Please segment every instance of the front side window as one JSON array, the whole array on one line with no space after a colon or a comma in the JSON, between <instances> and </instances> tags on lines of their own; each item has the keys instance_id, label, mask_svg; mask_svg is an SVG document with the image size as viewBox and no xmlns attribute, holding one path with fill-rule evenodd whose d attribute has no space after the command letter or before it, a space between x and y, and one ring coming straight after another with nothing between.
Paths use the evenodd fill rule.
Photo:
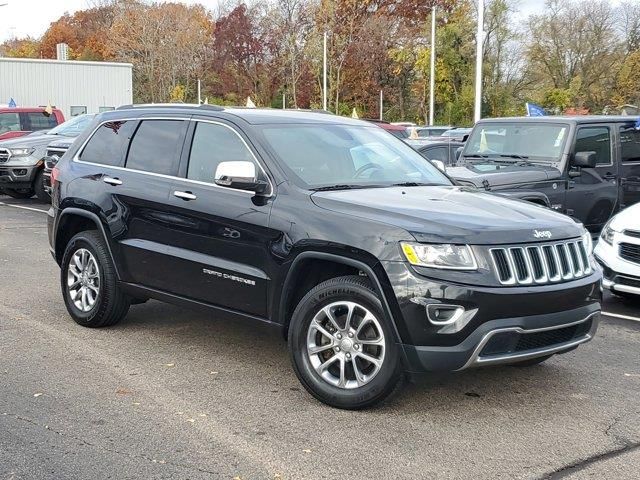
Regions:
<instances>
[{"instance_id":1,"label":"front side window","mask_svg":"<svg viewBox=\"0 0 640 480\"><path fill-rule=\"evenodd\" d=\"M81 161L111 166L121 166L126 147L136 125L137 121L113 121L101 125L93 135L81 153L79 157Z\"/></svg>"},{"instance_id":2,"label":"front side window","mask_svg":"<svg viewBox=\"0 0 640 480\"><path fill-rule=\"evenodd\" d=\"M43 111L44 112L30 112L26 114L28 119L29 126L29 130L36 131L41 130L50 129L58 125L57 118L53 114L49 114Z\"/></svg>"},{"instance_id":3,"label":"front side window","mask_svg":"<svg viewBox=\"0 0 640 480\"><path fill-rule=\"evenodd\" d=\"M438 160L443 162L446 164L448 161L448 147L433 147L435 148L426 149L422 150L423 155L430 160Z\"/></svg>"},{"instance_id":4,"label":"front side window","mask_svg":"<svg viewBox=\"0 0 640 480\"><path fill-rule=\"evenodd\" d=\"M159 174L176 176L179 157L182 146L181 140L186 121L180 120L146 120L141 122L131 142L126 163L126 168Z\"/></svg>"},{"instance_id":5,"label":"front side window","mask_svg":"<svg viewBox=\"0 0 640 480\"><path fill-rule=\"evenodd\" d=\"M609 128L605 127L583 127L578 130L576 138L575 148L575 152L581 152L592 151L596 153L597 159L597 164L607 165L611 163L611 142Z\"/></svg>"},{"instance_id":6,"label":"front side window","mask_svg":"<svg viewBox=\"0 0 640 480\"><path fill-rule=\"evenodd\" d=\"M530 159L536 161L559 162L569 133L569 125L565 124L522 122L515 122L503 123L494 122L486 124L478 124L473 130L468 140L464 153L464 157L477 156L500 159L517 158Z\"/></svg>"},{"instance_id":7,"label":"front side window","mask_svg":"<svg viewBox=\"0 0 640 480\"><path fill-rule=\"evenodd\" d=\"M398 184L425 184L450 185L448 178L425 160L418 152L402 141L395 139L383 130L375 126L344 125L336 124L314 124L310 125L265 125L262 129L263 136L283 168L289 171L293 180L300 186L307 189L348 186L357 187L383 187Z\"/></svg>"},{"instance_id":8,"label":"front side window","mask_svg":"<svg viewBox=\"0 0 640 480\"><path fill-rule=\"evenodd\" d=\"M19 114L17 113L0 113L0 134L21 130Z\"/></svg>"},{"instance_id":9,"label":"front side window","mask_svg":"<svg viewBox=\"0 0 640 480\"><path fill-rule=\"evenodd\" d=\"M633 127L620 127L621 151L621 158L622 162L640 162L640 130L638 130Z\"/></svg>"},{"instance_id":10,"label":"front side window","mask_svg":"<svg viewBox=\"0 0 640 480\"><path fill-rule=\"evenodd\" d=\"M230 161L246 161L255 162L253 156L241 139L231 128L218 124L203 122L198 122L194 134L190 154L187 175L188 179L210 183L214 183L216 169L221 162Z\"/></svg>"}]
</instances>

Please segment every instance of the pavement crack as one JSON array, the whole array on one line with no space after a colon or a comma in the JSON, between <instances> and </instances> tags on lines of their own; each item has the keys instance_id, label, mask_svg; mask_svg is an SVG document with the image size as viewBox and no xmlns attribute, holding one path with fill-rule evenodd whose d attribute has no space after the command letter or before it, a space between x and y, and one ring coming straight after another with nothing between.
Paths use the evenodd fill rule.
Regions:
<instances>
[{"instance_id":1,"label":"pavement crack","mask_svg":"<svg viewBox=\"0 0 640 480\"><path fill-rule=\"evenodd\" d=\"M53 429L48 425L44 425L30 418L17 414L4 412L1 416L8 416L20 421L28 423L39 428L43 428L52 433L70 438L86 446L132 459L143 460L153 464L164 465L175 467L191 471L215 475L219 474L219 472L209 470L193 465L170 461L170 460L157 459L145 454L134 454L92 443L74 435L70 435L58 430Z\"/></svg>"},{"instance_id":2,"label":"pavement crack","mask_svg":"<svg viewBox=\"0 0 640 480\"><path fill-rule=\"evenodd\" d=\"M618 444L618 448L614 448L601 453L596 454L561 467L540 477L540 480L556 480L565 478L573 474L581 471L596 463L610 459L640 448L640 442L635 442L621 435L614 434L613 430L620 422L631 414L624 414L614 418L604 431L605 435L613 439Z\"/></svg>"}]
</instances>

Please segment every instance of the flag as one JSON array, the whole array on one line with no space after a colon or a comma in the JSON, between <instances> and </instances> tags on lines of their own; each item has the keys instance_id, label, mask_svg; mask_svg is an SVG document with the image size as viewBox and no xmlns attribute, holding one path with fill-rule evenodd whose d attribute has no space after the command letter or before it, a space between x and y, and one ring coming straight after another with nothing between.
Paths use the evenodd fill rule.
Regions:
<instances>
[{"instance_id":1,"label":"flag","mask_svg":"<svg viewBox=\"0 0 640 480\"><path fill-rule=\"evenodd\" d=\"M359 119L359 116L355 107L354 107L352 112L351 117L355 119Z\"/></svg>"},{"instance_id":2,"label":"flag","mask_svg":"<svg viewBox=\"0 0 640 480\"><path fill-rule=\"evenodd\" d=\"M52 107L50 102L48 102L47 106L44 110L45 113L47 113L47 115L51 115L53 112L53 107Z\"/></svg>"},{"instance_id":3,"label":"flag","mask_svg":"<svg viewBox=\"0 0 640 480\"><path fill-rule=\"evenodd\" d=\"M638 118L637 123L636 121L635 128L636 130L640 130L640 118Z\"/></svg>"},{"instance_id":4,"label":"flag","mask_svg":"<svg viewBox=\"0 0 640 480\"><path fill-rule=\"evenodd\" d=\"M489 150L486 137L486 136L484 128L481 132L480 144L479 151L482 153L486 152Z\"/></svg>"},{"instance_id":5,"label":"flag","mask_svg":"<svg viewBox=\"0 0 640 480\"><path fill-rule=\"evenodd\" d=\"M536 116L545 116L546 114L545 110L541 106L531 103L527 103L525 104L526 106L527 116L535 117Z\"/></svg>"},{"instance_id":6,"label":"flag","mask_svg":"<svg viewBox=\"0 0 640 480\"><path fill-rule=\"evenodd\" d=\"M9 108L15 108L18 106L13 98L10 98L8 105Z\"/></svg>"},{"instance_id":7,"label":"flag","mask_svg":"<svg viewBox=\"0 0 640 480\"><path fill-rule=\"evenodd\" d=\"M248 98L247 96L246 107L249 108L256 108L256 106L249 96Z\"/></svg>"},{"instance_id":8,"label":"flag","mask_svg":"<svg viewBox=\"0 0 640 480\"><path fill-rule=\"evenodd\" d=\"M208 97L205 97L204 104L207 105L209 104L208 99Z\"/></svg>"}]
</instances>

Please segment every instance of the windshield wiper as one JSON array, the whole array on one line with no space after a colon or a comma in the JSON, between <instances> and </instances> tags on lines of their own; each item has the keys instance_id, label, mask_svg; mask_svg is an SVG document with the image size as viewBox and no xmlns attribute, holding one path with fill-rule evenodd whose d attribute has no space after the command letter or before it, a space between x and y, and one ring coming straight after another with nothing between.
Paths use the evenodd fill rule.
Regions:
<instances>
[{"instance_id":1,"label":"windshield wiper","mask_svg":"<svg viewBox=\"0 0 640 480\"><path fill-rule=\"evenodd\" d=\"M381 187L380 185L362 184L339 184L335 185L330 185L321 187L311 188L311 190L316 191L322 191L343 190L357 189L372 188L376 188Z\"/></svg>"},{"instance_id":2,"label":"windshield wiper","mask_svg":"<svg viewBox=\"0 0 640 480\"><path fill-rule=\"evenodd\" d=\"M512 154L501 154L500 157L504 158L523 159L528 159L529 157L524 155Z\"/></svg>"},{"instance_id":3,"label":"windshield wiper","mask_svg":"<svg viewBox=\"0 0 640 480\"><path fill-rule=\"evenodd\" d=\"M462 156L465 158L476 158L485 159L490 157L488 155L476 154L467 154Z\"/></svg>"},{"instance_id":4,"label":"windshield wiper","mask_svg":"<svg viewBox=\"0 0 640 480\"><path fill-rule=\"evenodd\" d=\"M436 183L429 183L415 182L407 181L409 182L405 182L395 183L390 186L408 187L427 186L441 186L444 184Z\"/></svg>"}]
</instances>

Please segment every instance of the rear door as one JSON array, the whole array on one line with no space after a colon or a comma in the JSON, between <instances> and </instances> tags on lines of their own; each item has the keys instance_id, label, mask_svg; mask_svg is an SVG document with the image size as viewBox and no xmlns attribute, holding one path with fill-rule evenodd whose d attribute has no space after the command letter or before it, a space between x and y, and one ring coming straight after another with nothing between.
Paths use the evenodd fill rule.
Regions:
<instances>
[{"instance_id":1,"label":"rear door","mask_svg":"<svg viewBox=\"0 0 640 480\"><path fill-rule=\"evenodd\" d=\"M251 192L222 187L213 182L218 163L225 161L252 161L267 181L266 171L257 159L257 154L236 127L223 121L193 120L181 168L181 179L174 181L169 199L175 216L181 220L172 223L173 243L169 254L170 270L174 276L178 294L210 304L262 317L267 316L267 292L269 288L272 268L272 247L282 235L268 227L272 198L257 197Z\"/></svg>"},{"instance_id":2,"label":"rear door","mask_svg":"<svg viewBox=\"0 0 640 480\"><path fill-rule=\"evenodd\" d=\"M618 171L613 153L613 134L611 125L605 124L578 125L571 158L578 152L592 151L596 153L597 163L596 168L583 168L579 177L568 178L568 188L566 197L567 211L574 217L582 221L591 232L598 232L610 217L618 204Z\"/></svg>"},{"instance_id":3,"label":"rear door","mask_svg":"<svg viewBox=\"0 0 640 480\"><path fill-rule=\"evenodd\" d=\"M622 186L622 208L627 207L640 201L640 130L635 129L633 124L630 124L619 127L619 150L620 152L619 157L621 161L620 167L621 171L620 175Z\"/></svg>"},{"instance_id":4,"label":"rear door","mask_svg":"<svg viewBox=\"0 0 640 480\"><path fill-rule=\"evenodd\" d=\"M170 263L167 259L167 251L170 245L174 243L176 233L175 224L181 220L171 213L168 200L172 181L178 173L180 158L189 122L187 118L142 118L138 124L127 149L125 167L110 187L113 193L113 215L120 220L117 240L120 247L127 275L127 281L165 291L174 292L175 281Z\"/></svg>"}]
</instances>

